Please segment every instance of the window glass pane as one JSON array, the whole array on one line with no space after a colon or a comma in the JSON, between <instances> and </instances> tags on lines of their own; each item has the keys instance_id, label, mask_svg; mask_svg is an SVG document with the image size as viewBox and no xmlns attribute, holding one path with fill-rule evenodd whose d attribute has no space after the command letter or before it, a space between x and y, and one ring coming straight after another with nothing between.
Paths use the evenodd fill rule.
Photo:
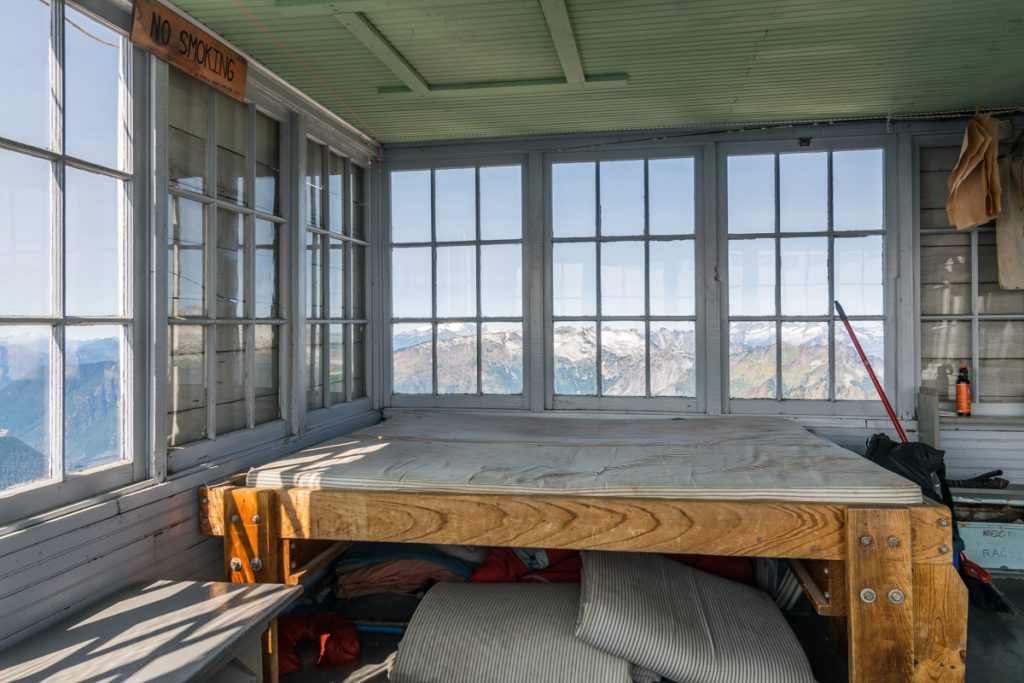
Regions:
<instances>
[{"instance_id":1,"label":"window glass pane","mask_svg":"<svg viewBox=\"0 0 1024 683\"><path fill-rule=\"evenodd\" d=\"M334 153L329 153L328 160L329 165L328 188L328 229L339 234L343 231L345 205L344 192L344 160Z\"/></svg>"},{"instance_id":2,"label":"window glass pane","mask_svg":"<svg viewBox=\"0 0 1024 683\"><path fill-rule=\"evenodd\" d=\"M343 242L333 238L329 238L328 273L328 306L330 318L344 318L345 314L345 246Z\"/></svg>"},{"instance_id":3,"label":"window glass pane","mask_svg":"<svg viewBox=\"0 0 1024 683\"><path fill-rule=\"evenodd\" d=\"M257 111L255 122L255 168L254 205L257 210L274 214L280 214L280 139L279 122Z\"/></svg>"},{"instance_id":4,"label":"window glass pane","mask_svg":"<svg viewBox=\"0 0 1024 683\"><path fill-rule=\"evenodd\" d=\"M307 226L323 228L323 182L322 173L323 155L322 146L308 139L306 147L305 201L305 220Z\"/></svg>"},{"instance_id":5,"label":"window glass pane","mask_svg":"<svg viewBox=\"0 0 1024 683\"><path fill-rule=\"evenodd\" d=\"M781 334L782 392L782 399L806 399L829 400L829 327L827 322L788 322L782 324Z\"/></svg>"},{"instance_id":6,"label":"window glass pane","mask_svg":"<svg viewBox=\"0 0 1024 683\"><path fill-rule=\"evenodd\" d=\"M981 400L992 402L1024 402L1024 320L1002 321L981 321L979 326L980 342L979 356L980 366L977 370L975 379Z\"/></svg>"},{"instance_id":7,"label":"window glass pane","mask_svg":"<svg viewBox=\"0 0 1024 683\"><path fill-rule=\"evenodd\" d=\"M168 172L171 185L201 193L206 190L206 143L208 111L208 90L206 86L172 67L169 71L168 115Z\"/></svg>"},{"instance_id":8,"label":"window glass pane","mask_svg":"<svg viewBox=\"0 0 1024 683\"><path fill-rule=\"evenodd\" d=\"M350 170L351 188L350 192L352 208L352 216L351 231L354 238L362 240L366 239L365 230L365 169L351 163Z\"/></svg>"},{"instance_id":9,"label":"window glass pane","mask_svg":"<svg viewBox=\"0 0 1024 683\"><path fill-rule=\"evenodd\" d=\"M481 339L482 371L482 384L481 393L486 394L523 394L523 344L521 323L494 322L482 324Z\"/></svg>"},{"instance_id":10,"label":"window glass pane","mask_svg":"<svg viewBox=\"0 0 1024 683\"><path fill-rule=\"evenodd\" d=\"M884 224L884 153L880 148L869 150L839 151L833 153L833 167L832 172L833 182L833 224L835 230L881 230Z\"/></svg>"},{"instance_id":11,"label":"window glass pane","mask_svg":"<svg viewBox=\"0 0 1024 683\"><path fill-rule=\"evenodd\" d=\"M457 241L472 240L476 238L476 201L475 168L447 169L435 171L435 193L436 237L437 241Z\"/></svg>"},{"instance_id":12,"label":"window glass pane","mask_svg":"<svg viewBox=\"0 0 1024 683\"><path fill-rule=\"evenodd\" d=\"M68 167L66 174L65 240L66 304L68 315L118 315L122 313L122 250L124 205L123 198L124 186L121 180Z\"/></svg>"},{"instance_id":13,"label":"window glass pane","mask_svg":"<svg viewBox=\"0 0 1024 683\"><path fill-rule=\"evenodd\" d=\"M437 248L437 317L442 318L475 316L476 312L476 252L473 246Z\"/></svg>"},{"instance_id":14,"label":"window glass pane","mask_svg":"<svg viewBox=\"0 0 1024 683\"><path fill-rule=\"evenodd\" d=\"M410 242L431 242L431 171L413 171L392 172L390 177L391 183L391 237L393 243Z\"/></svg>"},{"instance_id":15,"label":"window glass pane","mask_svg":"<svg viewBox=\"0 0 1024 683\"><path fill-rule=\"evenodd\" d=\"M205 223L203 205L194 201L177 197L170 197L171 218L168 239L169 313L172 317L201 316L205 311L204 296L205 288L204 261Z\"/></svg>"},{"instance_id":16,"label":"window glass pane","mask_svg":"<svg viewBox=\"0 0 1024 683\"><path fill-rule=\"evenodd\" d=\"M245 428L247 425L245 377L245 327L238 325L217 325L215 331L216 413L216 433L220 435Z\"/></svg>"},{"instance_id":17,"label":"window glass pane","mask_svg":"<svg viewBox=\"0 0 1024 683\"><path fill-rule=\"evenodd\" d=\"M126 106L127 98L121 98L123 49L126 41L122 35L70 6L65 6L65 20L64 24L65 52L64 66L66 151L69 155L112 168L123 168L128 155L125 143L126 122L131 118ZM19 70L25 62L23 54L19 60Z\"/></svg>"},{"instance_id":18,"label":"window glass pane","mask_svg":"<svg viewBox=\"0 0 1024 683\"><path fill-rule=\"evenodd\" d=\"M601 275L602 311L603 315L636 315L645 313L645 285L644 246L643 242L610 242L601 245Z\"/></svg>"},{"instance_id":19,"label":"window glass pane","mask_svg":"<svg viewBox=\"0 0 1024 683\"><path fill-rule=\"evenodd\" d=\"M554 359L554 393L558 395L597 395L597 340L596 324L592 322L567 322L559 321L554 323L553 339Z\"/></svg>"},{"instance_id":20,"label":"window glass pane","mask_svg":"<svg viewBox=\"0 0 1024 683\"><path fill-rule=\"evenodd\" d=\"M246 195L246 162L249 133L248 116L249 106L217 92L217 198L239 204L249 204L249 199Z\"/></svg>"},{"instance_id":21,"label":"window glass pane","mask_svg":"<svg viewBox=\"0 0 1024 683\"><path fill-rule=\"evenodd\" d=\"M771 315L775 313L775 242L771 239L756 239L752 240L729 240L729 315Z\"/></svg>"},{"instance_id":22,"label":"window glass pane","mask_svg":"<svg viewBox=\"0 0 1024 683\"><path fill-rule=\"evenodd\" d=\"M784 238L780 240L781 280L781 315L805 316L812 315L825 315L829 313L828 260L828 240L824 237L810 237L806 238Z\"/></svg>"},{"instance_id":23,"label":"window glass pane","mask_svg":"<svg viewBox=\"0 0 1024 683\"><path fill-rule=\"evenodd\" d=\"M357 324L351 326L353 330L352 353L352 398L357 399L362 398L367 396L365 364L365 359L366 349L365 345L366 329L366 324Z\"/></svg>"},{"instance_id":24,"label":"window glass pane","mask_svg":"<svg viewBox=\"0 0 1024 683\"><path fill-rule=\"evenodd\" d=\"M245 296L245 268L244 219L242 214L225 209L217 209L217 256L216 260L217 278L216 315L220 318L242 318L245 314L244 304Z\"/></svg>"},{"instance_id":25,"label":"window glass pane","mask_svg":"<svg viewBox=\"0 0 1024 683\"><path fill-rule=\"evenodd\" d=\"M480 184L480 222L481 240L499 239L520 239L522 235L522 168L517 166L483 167L479 168Z\"/></svg>"},{"instance_id":26,"label":"window glass pane","mask_svg":"<svg viewBox=\"0 0 1024 683\"><path fill-rule=\"evenodd\" d=\"M437 394L475 394L477 385L477 323L448 323L438 325L437 332Z\"/></svg>"},{"instance_id":27,"label":"window glass pane","mask_svg":"<svg viewBox=\"0 0 1024 683\"><path fill-rule=\"evenodd\" d=\"M877 400L877 393L849 336L842 323L838 321L835 332L836 340L836 365L835 396L836 400ZM851 325L880 383L884 386L885 376L884 351L884 327L882 321L852 321Z\"/></svg>"},{"instance_id":28,"label":"window glass pane","mask_svg":"<svg viewBox=\"0 0 1024 683\"><path fill-rule=\"evenodd\" d=\"M941 234L920 234L921 313L925 315L954 315L971 313L971 292L970 233Z\"/></svg>"},{"instance_id":29,"label":"window glass pane","mask_svg":"<svg viewBox=\"0 0 1024 683\"><path fill-rule=\"evenodd\" d=\"M254 347L255 357L254 389L255 405L255 423L260 424L278 419L280 415L279 384L280 379L279 356L279 325L254 325L255 341Z\"/></svg>"},{"instance_id":30,"label":"window glass pane","mask_svg":"<svg viewBox=\"0 0 1024 683\"><path fill-rule=\"evenodd\" d=\"M432 315L431 249L427 247L417 247L415 248L393 248L392 253L392 315L397 318L426 318Z\"/></svg>"},{"instance_id":31,"label":"window glass pane","mask_svg":"<svg viewBox=\"0 0 1024 683\"><path fill-rule=\"evenodd\" d=\"M848 315L881 315L884 309L883 290L883 248L882 235L850 238L838 238L834 240L835 278L835 289L836 297Z\"/></svg>"},{"instance_id":32,"label":"window glass pane","mask_svg":"<svg viewBox=\"0 0 1024 683\"><path fill-rule=\"evenodd\" d=\"M963 362L970 364L972 355L971 344L971 321L921 321L922 385L938 390L940 399L955 400L955 385L959 364ZM846 331L837 328L837 338Z\"/></svg>"},{"instance_id":33,"label":"window glass pane","mask_svg":"<svg viewBox=\"0 0 1024 683\"><path fill-rule=\"evenodd\" d=\"M346 330L346 325L335 324L329 326L328 353L328 371L330 402L332 405L347 401L345 362Z\"/></svg>"},{"instance_id":34,"label":"window glass pane","mask_svg":"<svg viewBox=\"0 0 1024 683\"><path fill-rule=\"evenodd\" d=\"M812 153L780 154L779 159L779 179L780 223L782 231L826 231L828 227L828 154L824 152Z\"/></svg>"},{"instance_id":35,"label":"window glass pane","mask_svg":"<svg viewBox=\"0 0 1024 683\"><path fill-rule=\"evenodd\" d=\"M585 315L592 315L596 313L596 243L558 243L553 245L552 269L553 311L554 316Z\"/></svg>"},{"instance_id":36,"label":"window glass pane","mask_svg":"<svg viewBox=\"0 0 1024 683\"><path fill-rule=\"evenodd\" d=\"M681 316L695 315L695 274L694 245L692 240L684 241L653 241L649 242L650 280L650 315Z\"/></svg>"},{"instance_id":37,"label":"window glass pane","mask_svg":"<svg viewBox=\"0 0 1024 683\"><path fill-rule=\"evenodd\" d=\"M17 106L5 106L0 111L0 135L39 147L50 147L50 104L52 100L50 82L50 3L27 0L13 2L7 1L4 7L5 40L0 41L0 62L6 65L17 65L17 68L4 68L0 74L0 86L5 93L17 93Z\"/></svg>"},{"instance_id":38,"label":"window glass pane","mask_svg":"<svg viewBox=\"0 0 1024 683\"><path fill-rule=\"evenodd\" d=\"M522 263L521 246L517 244L503 245L484 245L480 247L481 259L481 312L484 317L520 317L522 313Z\"/></svg>"},{"instance_id":39,"label":"window glass pane","mask_svg":"<svg viewBox=\"0 0 1024 683\"><path fill-rule=\"evenodd\" d=\"M323 314L323 303L322 282L323 244L324 238L320 234L307 232L306 237L306 302L308 319L320 319Z\"/></svg>"},{"instance_id":40,"label":"window glass pane","mask_svg":"<svg viewBox=\"0 0 1024 683\"><path fill-rule=\"evenodd\" d=\"M205 336L203 327L196 325L168 325L168 332L168 446L178 446L204 438L206 434L206 387Z\"/></svg>"},{"instance_id":41,"label":"window glass pane","mask_svg":"<svg viewBox=\"0 0 1024 683\"><path fill-rule=\"evenodd\" d=\"M0 491L50 477L49 450L51 335L50 326L0 326L0 426L0 463Z\"/></svg>"},{"instance_id":42,"label":"window glass pane","mask_svg":"<svg viewBox=\"0 0 1024 683\"><path fill-rule=\"evenodd\" d=\"M68 472L76 472L120 461L125 450L122 439L125 430L123 424L122 349L123 327L114 325L69 326L65 329L64 418L65 467Z\"/></svg>"},{"instance_id":43,"label":"window glass pane","mask_svg":"<svg viewBox=\"0 0 1024 683\"><path fill-rule=\"evenodd\" d=\"M0 315L48 315L51 311L51 233L51 204L52 170L50 162L5 150L0 150Z\"/></svg>"},{"instance_id":44,"label":"window glass pane","mask_svg":"<svg viewBox=\"0 0 1024 683\"><path fill-rule=\"evenodd\" d=\"M280 255L279 234L278 226L272 222L257 218L254 221L254 262L255 318L280 318L278 290Z\"/></svg>"},{"instance_id":45,"label":"window glass pane","mask_svg":"<svg viewBox=\"0 0 1024 683\"><path fill-rule=\"evenodd\" d=\"M350 316L353 319L366 319L365 284L365 254L366 248L356 244L350 244L349 248L352 255L352 310Z\"/></svg>"},{"instance_id":46,"label":"window glass pane","mask_svg":"<svg viewBox=\"0 0 1024 683\"><path fill-rule=\"evenodd\" d=\"M650 379L652 396L669 396L696 397L695 323L691 321L651 321L649 338L650 348Z\"/></svg>"},{"instance_id":47,"label":"window glass pane","mask_svg":"<svg viewBox=\"0 0 1024 683\"><path fill-rule=\"evenodd\" d=\"M728 175L727 189L728 197L728 224L730 233L742 233L775 232L775 200L774 155L730 156L727 163Z\"/></svg>"},{"instance_id":48,"label":"window glass pane","mask_svg":"<svg viewBox=\"0 0 1024 683\"><path fill-rule=\"evenodd\" d=\"M552 228L554 237L579 237L594 236L596 232L596 179L595 164L592 162L552 164L552 191L551 195L552 209Z\"/></svg>"},{"instance_id":49,"label":"window glass pane","mask_svg":"<svg viewBox=\"0 0 1024 683\"><path fill-rule=\"evenodd\" d=\"M754 322L730 322L729 357L729 394L731 398L759 398L776 399L776 326L774 321L756 321Z\"/></svg>"},{"instance_id":50,"label":"window glass pane","mask_svg":"<svg viewBox=\"0 0 1024 683\"><path fill-rule=\"evenodd\" d=\"M999 284L995 233L988 231L978 231L977 235L978 245L978 314L1001 314L1020 315L1024 314L1024 290L1002 289ZM1020 343L1024 347L1024 338Z\"/></svg>"},{"instance_id":51,"label":"window glass pane","mask_svg":"<svg viewBox=\"0 0 1024 683\"><path fill-rule=\"evenodd\" d=\"M602 380L602 394L608 396L645 396L647 392L646 385L646 334L645 325L643 321L623 322L619 321L611 322L606 321L602 324L601 345Z\"/></svg>"},{"instance_id":52,"label":"window glass pane","mask_svg":"<svg viewBox=\"0 0 1024 683\"><path fill-rule=\"evenodd\" d=\"M690 234L694 233L695 212L694 158L677 158L675 159L653 159L648 162L648 193L649 231L651 235L681 234Z\"/></svg>"},{"instance_id":53,"label":"window glass pane","mask_svg":"<svg viewBox=\"0 0 1024 683\"><path fill-rule=\"evenodd\" d=\"M644 162L640 160L600 162L600 186L601 234L606 236L625 235L643 235L645 218Z\"/></svg>"},{"instance_id":54,"label":"window glass pane","mask_svg":"<svg viewBox=\"0 0 1024 683\"><path fill-rule=\"evenodd\" d=\"M307 375L307 409L315 409L324 407L322 365L322 354L323 350L322 325L316 324L308 326L307 335L306 361Z\"/></svg>"},{"instance_id":55,"label":"window glass pane","mask_svg":"<svg viewBox=\"0 0 1024 683\"><path fill-rule=\"evenodd\" d=\"M430 323L412 323L410 324L394 324L392 331L393 391L397 394L430 394L433 390L432 370L433 338L433 329Z\"/></svg>"}]
</instances>

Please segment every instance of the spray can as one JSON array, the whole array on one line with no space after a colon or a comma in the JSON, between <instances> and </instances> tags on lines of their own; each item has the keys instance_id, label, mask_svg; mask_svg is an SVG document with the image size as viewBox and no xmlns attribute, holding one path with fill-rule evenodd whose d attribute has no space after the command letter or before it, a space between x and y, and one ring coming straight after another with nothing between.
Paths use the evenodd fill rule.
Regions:
<instances>
[{"instance_id":1,"label":"spray can","mask_svg":"<svg viewBox=\"0 0 1024 683\"><path fill-rule=\"evenodd\" d=\"M959 416L969 417L971 414L971 384L968 375L967 365L963 362L960 366L955 387L956 389L956 414Z\"/></svg>"}]
</instances>

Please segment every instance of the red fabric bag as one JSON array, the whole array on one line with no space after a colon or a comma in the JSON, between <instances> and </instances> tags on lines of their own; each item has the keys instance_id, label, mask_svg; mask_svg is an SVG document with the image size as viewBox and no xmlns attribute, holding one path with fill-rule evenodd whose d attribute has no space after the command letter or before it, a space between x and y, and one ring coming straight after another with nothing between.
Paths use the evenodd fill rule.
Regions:
<instances>
[{"instance_id":1,"label":"red fabric bag","mask_svg":"<svg viewBox=\"0 0 1024 683\"><path fill-rule=\"evenodd\" d=\"M353 624L337 613L324 611L320 612L285 616L279 619L278 625L279 657L279 670L281 674L294 673L302 669L302 663L296 651L297 645L302 642L312 641L318 643L320 648L318 667L324 669L347 669L359 664L360 647L357 632Z\"/></svg>"}]
</instances>

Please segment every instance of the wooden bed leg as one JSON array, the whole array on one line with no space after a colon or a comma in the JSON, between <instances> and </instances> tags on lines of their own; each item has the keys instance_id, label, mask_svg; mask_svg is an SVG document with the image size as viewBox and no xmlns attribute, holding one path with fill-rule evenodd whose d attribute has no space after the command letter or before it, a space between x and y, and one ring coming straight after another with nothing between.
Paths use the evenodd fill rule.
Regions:
<instances>
[{"instance_id":1,"label":"wooden bed leg","mask_svg":"<svg viewBox=\"0 0 1024 683\"><path fill-rule=\"evenodd\" d=\"M911 566L911 537L909 511L904 508L867 508L849 507L847 513L847 592L849 663L850 683L906 682L912 679L914 668L913 580Z\"/></svg>"},{"instance_id":2,"label":"wooden bed leg","mask_svg":"<svg viewBox=\"0 0 1024 683\"><path fill-rule=\"evenodd\" d=\"M913 569L914 596L915 662L914 683L960 683L964 680L966 657L968 596L966 587L951 563L936 564L914 564Z\"/></svg>"}]
</instances>

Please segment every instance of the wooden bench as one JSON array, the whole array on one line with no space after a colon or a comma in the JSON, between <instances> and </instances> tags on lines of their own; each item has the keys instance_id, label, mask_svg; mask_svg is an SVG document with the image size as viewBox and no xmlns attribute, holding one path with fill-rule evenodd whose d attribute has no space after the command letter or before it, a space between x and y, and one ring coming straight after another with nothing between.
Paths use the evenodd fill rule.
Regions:
<instances>
[{"instance_id":1,"label":"wooden bench","mask_svg":"<svg viewBox=\"0 0 1024 683\"><path fill-rule=\"evenodd\" d=\"M300 586L163 580L129 587L81 610L66 619L0 653L0 681L35 682L99 681L118 682L192 681L265 683L276 680L276 671L265 671L263 661L264 642L274 642L275 618L303 592Z\"/></svg>"}]
</instances>

